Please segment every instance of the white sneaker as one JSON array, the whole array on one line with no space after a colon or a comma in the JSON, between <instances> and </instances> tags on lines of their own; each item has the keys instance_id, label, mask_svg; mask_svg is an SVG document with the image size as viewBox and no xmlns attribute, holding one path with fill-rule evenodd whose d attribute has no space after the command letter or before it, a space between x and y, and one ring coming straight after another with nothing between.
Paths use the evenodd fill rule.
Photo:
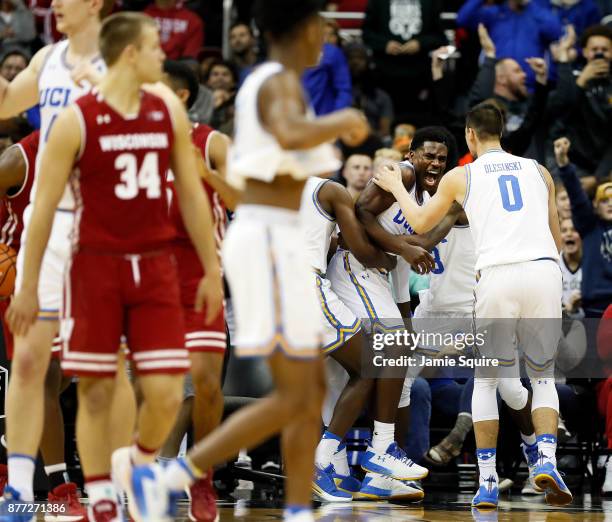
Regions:
<instances>
[{"instance_id":1,"label":"white sneaker","mask_svg":"<svg viewBox=\"0 0 612 522\"><path fill-rule=\"evenodd\" d=\"M362 457L361 462L361 466L366 472L370 472L392 477L398 480L410 481L424 479L428 474L428 469L421 466L415 463L407 457L404 451L398 446L396 442L392 442L384 453L377 452L370 444Z\"/></svg>"},{"instance_id":2,"label":"white sneaker","mask_svg":"<svg viewBox=\"0 0 612 522\"><path fill-rule=\"evenodd\" d=\"M606 469L606 473L604 482L602 486L602 492L601 490L602 496L608 497L612 495L612 458L607 460Z\"/></svg>"},{"instance_id":3,"label":"white sneaker","mask_svg":"<svg viewBox=\"0 0 612 522\"><path fill-rule=\"evenodd\" d=\"M137 522L141 520L137 515L137 510L135 509L132 488L132 473L133 467L130 454L130 447L123 447L114 451L111 457L111 477L114 485L120 498L125 494L128 502L128 511L132 519Z\"/></svg>"},{"instance_id":4,"label":"white sneaker","mask_svg":"<svg viewBox=\"0 0 612 522\"><path fill-rule=\"evenodd\" d=\"M390 477L375 473L368 472L363 480L360 491L355 495L354 499L373 500L396 500L419 501L424 498L424 493L421 487L415 482L401 481Z\"/></svg>"},{"instance_id":5,"label":"white sneaker","mask_svg":"<svg viewBox=\"0 0 612 522\"><path fill-rule=\"evenodd\" d=\"M130 514L135 522L170 522L176 520L176 513L178 495L173 495L167 488L163 478L163 468L158 464L150 464L152 465L135 467L131 475L130 486L130 490L133 490L133 503L134 515Z\"/></svg>"}]
</instances>

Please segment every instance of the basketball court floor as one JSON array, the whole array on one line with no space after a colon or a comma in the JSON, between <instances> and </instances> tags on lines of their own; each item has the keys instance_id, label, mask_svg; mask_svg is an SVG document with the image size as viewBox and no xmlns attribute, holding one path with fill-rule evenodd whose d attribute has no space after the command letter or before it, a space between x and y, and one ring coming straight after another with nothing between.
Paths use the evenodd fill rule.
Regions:
<instances>
[{"instance_id":1,"label":"basketball court floor","mask_svg":"<svg viewBox=\"0 0 612 522\"><path fill-rule=\"evenodd\" d=\"M612 522L612 500L606 501L588 494L575 498L573 504L564 508L553 508L545 504L542 497L503 496L498 511L471 511L470 506L472 494L434 492L427 495L424 501L418 504L403 504L380 502L353 501L347 505L331 504L322 505L315 510L315 517L317 521L334 522L354 521L359 522L397 522L404 521L459 522L463 521L488 522L565 522L581 521L592 522L599 521ZM248 503L238 502L219 502L220 522L235 520L246 522L261 522L282 520L282 507L263 503ZM180 510L178 520L187 521L186 504Z\"/></svg>"}]
</instances>

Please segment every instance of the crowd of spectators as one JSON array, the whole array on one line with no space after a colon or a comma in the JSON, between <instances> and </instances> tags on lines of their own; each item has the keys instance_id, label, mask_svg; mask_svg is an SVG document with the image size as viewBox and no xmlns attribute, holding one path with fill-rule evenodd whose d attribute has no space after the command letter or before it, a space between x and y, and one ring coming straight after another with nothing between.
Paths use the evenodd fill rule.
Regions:
<instances>
[{"instance_id":1,"label":"crowd of spectators","mask_svg":"<svg viewBox=\"0 0 612 522\"><path fill-rule=\"evenodd\" d=\"M502 146L514 154L530 157L547 166L557 182L557 201L563 239L564 307L569 321L611 316L612 290L612 84L609 66L612 60L612 0L329 0L326 11L365 13L364 19L326 20L324 47L319 65L304 74L303 84L317 115L352 106L362 110L370 123L371 135L362 147L353 148L337 143L344 165L337 177L357 199L381 158L402 159L407 153L416 129L428 125L444 125L456 136L462 164L471 160L463 139L464 115L472 105L489 99L506 115ZM246 77L266 54L250 15L250 0L236 0L229 35L229 55L222 54L222 1L118 0L114 9L141 10L158 20L163 48L169 58L183 60L198 73L197 97L190 111L191 120L209 124L232 136L235 94ZM471 427L470 407L471 381L421 380L414 386L415 397L410 454L416 461L425 458L442 466L458 455ZM0 0L0 75L11 81L40 46L59 40L49 0ZM580 329L571 322L564 330L564 346L574 355L570 370L599 351L607 372L612 366L611 332L600 333ZM16 141L39 123L35 108L18 118L0 122L1 145ZM612 448L612 378L597 380L598 409L606 417L607 446ZM452 418L452 429L442 441L429 441L429 419L433 408ZM567 413L579 387L559 381L563 413ZM584 354L579 346L581 337L588 337ZM456 19L443 17L442 12L456 13ZM612 494L612 459L608 489Z\"/></svg>"}]
</instances>

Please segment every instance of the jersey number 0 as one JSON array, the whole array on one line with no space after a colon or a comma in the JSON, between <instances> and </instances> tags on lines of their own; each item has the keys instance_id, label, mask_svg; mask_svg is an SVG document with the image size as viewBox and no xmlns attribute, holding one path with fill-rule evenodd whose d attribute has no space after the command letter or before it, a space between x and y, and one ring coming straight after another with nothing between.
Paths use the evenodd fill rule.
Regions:
<instances>
[{"instance_id":1,"label":"jersey number 0","mask_svg":"<svg viewBox=\"0 0 612 522\"><path fill-rule=\"evenodd\" d=\"M523 202L518 178L513 175L503 175L498 177L498 183L501 195L503 208L509 212L519 211L523 206Z\"/></svg>"}]
</instances>

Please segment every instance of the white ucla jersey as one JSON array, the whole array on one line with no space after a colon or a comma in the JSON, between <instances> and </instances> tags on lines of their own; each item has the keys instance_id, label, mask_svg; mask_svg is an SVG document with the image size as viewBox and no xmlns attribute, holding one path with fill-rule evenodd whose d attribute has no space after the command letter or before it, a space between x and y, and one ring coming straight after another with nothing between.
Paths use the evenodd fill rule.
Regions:
<instances>
[{"instance_id":1,"label":"white ucla jersey","mask_svg":"<svg viewBox=\"0 0 612 522\"><path fill-rule=\"evenodd\" d=\"M549 191L543 175L536 161L508 154L502 150L491 150L481 156L471 164L465 166L467 179L465 200L463 206L467 214L475 245L477 257L476 270L491 266L522 262L547 258L558 261L559 257L549 225L548 208Z\"/></svg>"},{"instance_id":2,"label":"white ucla jersey","mask_svg":"<svg viewBox=\"0 0 612 522\"><path fill-rule=\"evenodd\" d=\"M72 67L68 65L66 56L68 51L69 40L64 40L52 46L44 61L38 77L39 102L41 123L40 132L40 140L36 163L36 174L30 200L34 199L36 188L36 182L40 167L45 168L40 164L45 145L48 140L50 130L55 120L64 108L76 101L79 97L88 92L92 86L86 82L81 85L76 84L71 77ZM71 190L67 186L59 205L60 209L74 209L74 202ZM107 70L102 57L97 57L92 62L95 68L102 74Z\"/></svg>"},{"instance_id":3,"label":"white ucla jersey","mask_svg":"<svg viewBox=\"0 0 612 522\"><path fill-rule=\"evenodd\" d=\"M228 181L239 187L243 187L245 179L249 178L269 182L273 180L277 174L287 174L297 179L304 179L310 176L334 172L341 168L341 163L335 155L331 144L323 144L310 149L290 151L282 149L275 137L262 126L258 106L258 95L261 87L269 78L283 71L283 66L276 62L266 62L256 68L247 78L237 94L235 108L235 133L228 160ZM314 111L309 107L308 116L315 119Z\"/></svg>"},{"instance_id":4,"label":"white ucla jersey","mask_svg":"<svg viewBox=\"0 0 612 522\"><path fill-rule=\"evenodd\" d=\"M389 233L395 235L411 235L415 233L406 220L399 204L400 203L394 202L391 206L377 216L377 220L383 229ZM430 196L428 192L424 191L422 194L422 199L417 197L416 182L409 191L412 198L420 205L429 200ZM412 165L407 161L402 163L413 169Z\"/></svg>"},{"instance_id":5,"label":"white ucla jersey","mask_svg":"<svg viewBox=\"0 0 612 522\"><path fill-rule=\"evenodd\" d=\"M428 310L444 312L471 312L473 307L473 289L475 282L475 275L476 253L469 225L455 225L448 234L432 251L436 265L430 276L429 297Z\"/></svg>"},{"instance_id":6,"label":"white ucla jersey","mask_svg":"<svg viewBox=\"0 0 612 522\"><path fill-rule=\"evenodd\" d=\"M324 179L312 176L306 182L302 195L300 210L300 217L305 236L305 248L308 261L311 267L325 274L327 267L327 257L330 245L332 233L336 227L336 221L335 217L328 214L319 203L318 196L320 190L329 180Z\"/></svg>"},{"instance_id":7,"label":"white ucla jersey","mask_svg":"<svg viewBox=\"0 0 612 522\"><path fill-rule=\"evenodd\" d=\"M563 285L562 301L565 306L569 303L571 295L577 291L580 291L582 278L582 268L580 267L573 273L567 265L563 256L561 254L560 259L560 266L562 275Z\"/></svg>"}]
</instances>

